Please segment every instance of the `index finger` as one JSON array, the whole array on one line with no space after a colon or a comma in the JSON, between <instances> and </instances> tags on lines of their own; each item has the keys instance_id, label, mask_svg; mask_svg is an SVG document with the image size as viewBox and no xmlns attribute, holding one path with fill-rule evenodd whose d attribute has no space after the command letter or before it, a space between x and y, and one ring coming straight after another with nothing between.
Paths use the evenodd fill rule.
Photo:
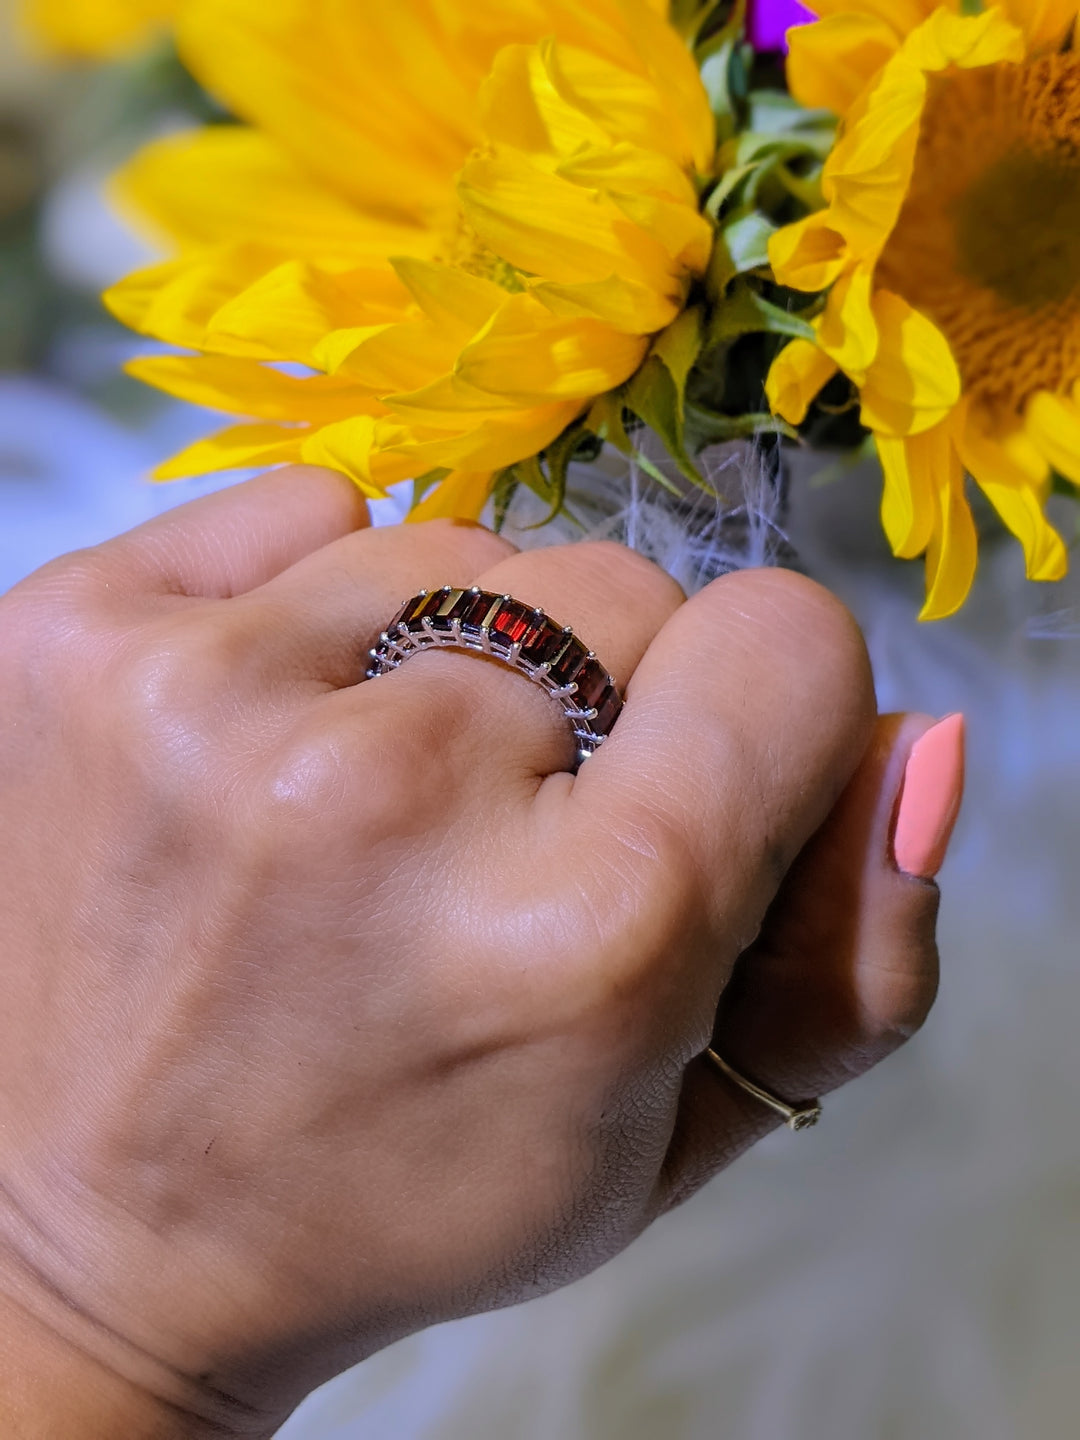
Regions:
<instances>
[{"instance_id":1,"label":"index finger","mask_svg":"<svg viewBox=\"0 0 1080 1440\"><path fill-rule=\"evenodd\" d=\"M98 547L101 561L140 589L203 598L230 598L257 588L304 557L369 523L365 500L354 484L338 472L314 466L287 466L181 505Z\"/></svg>"},{"instance_id":2,"label":"index finger","mask_svg":"<svg viewBox=\"0 0 1080 1440\"><path fill-rule=\"evenodd\" d=\"M868 657L857 625L842 604L818 585L792 572L758 570L723 576L679 608L659 631L628 685L625 708L610 737L580 773L567 800L576 814L571 830L575 865L612 907L619 904L618 886L646 894L676 872L702 898L712 936L722 938L710 977L702 977L714 999L736 957L753 938L789 865L829 813L853 774L870 740L876 709Z\"/></svg>"}]
</instances>

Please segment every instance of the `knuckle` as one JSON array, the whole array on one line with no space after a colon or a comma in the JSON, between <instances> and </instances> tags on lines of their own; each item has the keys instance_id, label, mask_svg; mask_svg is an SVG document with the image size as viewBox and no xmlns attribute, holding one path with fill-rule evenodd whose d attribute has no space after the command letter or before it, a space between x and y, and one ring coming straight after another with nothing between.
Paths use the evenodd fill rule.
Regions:
<instances>
[{"instance_id":1,"label":"knuckle","mask_svg":"<svg viewBox=\"0 0 1080 1440\"><path fill-rule=\"evenodd\" d=\"M430 540L449 558L456 556L466 561L476 574L518 554L518 548L504 536L498 535L481 524L459 519L439 517L422 523L425 539Z\"/></svg>"},{"instance_id":2,"label":"knuckle","mask_svg":"<svg viewBox=\"0 0 1080 1440\"><path fill-rule=\"evenodd\" d=\"M259 809L289 827L314 825L325 829L328 817L333 817L339 834L353 852L423 833L446 809L454 777L446 756L446 736L431 711L410 697L387 693L395 689L389 676L371 687L358 708L351 695L344 715L336 702L349 691L330 697L330 706L317 708L275 748L257 784Z\"/></svg>"},{"instance_id":3,"label":"knuckle","mask_svg":"<svg viewBox=\"0 0 1080 1440\"><path fill-rule=\"evenodd\" d=\"M832 695L852 695L862 706L872 703L873 685L865 643L854 617L838 598L816 582L792 571L777 569L735 571L712 583L714 592L739 608L748 646L765 645L777 665L789 661L806 672L807 682Z\"/></svg>"},{"instance_id":4,"label":"knuckle","mask_svg":"<svg viewBox=\"0 0 1080 1440\"><path fill-rule=\"evenodd\" d=\"M338 734L304 732L288 737L268 758L254 788L255 806L274 829L335 820L346 807L349 765Z\"/></svg>"},{"instance_id":5,"label":"knuckle","mask_svg":"<svg viewBox=\"0 0 1080 1440\"><path fill-rule=\"evenodd\" d=\"M54 668L63 674L72 658L85 658L97 635L107 628L108 578L95 551L86 549L52 560L14 587L3 598L3 649L6 656L20 655L32 659L36 668L44 672Z\"/></svg>"},{"instance_id":6,"label":"knuckle","mask_svg":"<svg viewBox=\"0 0 1080 1440\"><path fill-rule=\"evenodd\" d=\"M118 657L111 676L122 706L131 717L151 725L165 714L197 712L216 692L229 673L225 648L216 635L185 617L184 623L152 626L138 634Z\"/></svg>"},{"instance_id":7,"label":"knuckle","mask_svg":"<svg viewBox=\"0 0 1080 1440\"><path fill-rule=\"evenodd\" d=\"M614 601L633 607L635 613L647 609L663 616L679 607L686 599L685 592L672 576L650 558L616 541L597 540L581 542L565 548L564 563L572 568L576 586L587 587L606 608Z\"/></svg>"},{"instance_id":8,"label":"knuckle","mask_svg":"<svg viewBox=\"0 0 1080 1440\"><path fill-rule=\"evenodd\" d=\"M209 606L198 614L187 609L128 630L98 673L99 722L127 748L134 762L155 771L161 784L184 783L204 775L221 760L221 740L232 728L248 726L251 718L244 703L243 673L252 664L255 647L246 628L229 623L219 609Z\"/></svg>"}]
</instances>

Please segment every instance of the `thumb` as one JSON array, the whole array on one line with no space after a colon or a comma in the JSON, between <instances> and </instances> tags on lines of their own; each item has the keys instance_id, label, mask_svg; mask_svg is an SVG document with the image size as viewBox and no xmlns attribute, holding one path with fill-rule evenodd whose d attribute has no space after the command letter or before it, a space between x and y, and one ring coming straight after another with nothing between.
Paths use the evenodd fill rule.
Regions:
<instances>
[{"instance_id":1,"label":"thumb","mask_svg":"<svg viewBox=\"0 0 1080 1440\"><path fill-rule=\"evenodd\" d=\"M939 893L933 877L943 858L963 787L963 719L955 715L937 725L926 716L883 716L864 760L832 814L795 863L768 914L758 939L740 958L719 1004L712 1047L739 1073L793 1103L826 1093L875 1066L921 1026L936 996L938 975L935 933ZM657 1201L660 1211L680 1202L780 1122L769 1109L726 1079L708 1059L701 1056L688 1067Z\"/></svg>"}]
</instances>

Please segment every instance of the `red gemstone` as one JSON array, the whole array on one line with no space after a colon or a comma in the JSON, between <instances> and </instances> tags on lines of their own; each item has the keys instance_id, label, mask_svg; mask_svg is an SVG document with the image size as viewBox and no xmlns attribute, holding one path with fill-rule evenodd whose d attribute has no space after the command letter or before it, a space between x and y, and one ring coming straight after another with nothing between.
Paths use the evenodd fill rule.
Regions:
<instances>
[{"instance_id":1,"label":"red gemstone","mask_svg":"<svg viewBox=\"0 0 1080 1440\"><path fill-rule=\"evenodd\" d=\"M610 682L606 671L596 658L588 659L575 676L576 692L573 698L577 708L583 711L587 711L596 705Z\"/></svg>"},{"instance_id":2,"label":"red gemstone","mask_svg":"<svg viewBox=\"0 0 1080 1440\"><path fill-rule=\"evenodd\" d=\"M420 623L424 618L432 616L437 612L447 597L447 592L443 590L436 590L425 596L418 597L415 603L407 612L403 618L406 623Z\"/></svg>"},{"instance_id":3,"label":"red gemstone","mask_svg":"<svg viewBox=\"0 0 1080 1440\"><path fill-rule=\"evenodd\" d=\"M597 733L606 735L609 731L623 708L623 703L615 687L611 686L596 704L597 714L589 723Z\"/></svg>"},{"instance_id":4,"label":"red gemstone","mask_svg":"<svg viewBox=\"0 0 1080 1440\"><path fill-rule=\"evenodd\" d=\"M567 641L565 645L550 663L549 674L559 688L570 684L588 656L588 650L576 639L571 635L566 637Z\"/></svg>"},{"instance_id":5,"label":"red gemstone","mask_svg":"<svg viewBox=\"0 0 1080 1440\"><path fill-rule=\"evenodd\" d=\"M466 592L460 612L455 611L455 618L460 619L462 630L472 635L478 635L482 628L491 621L499 603L498 597L488 592Z\"/></svg>"},{"instance_id":6,"label":"red gemstone","mask_svg":"<svg viewBox=\"0 0 1080 1440\"><path fill-rule=\"evenodd\" d=\"M521 641L521 658L532 665L540 666L561 648L565 638L561 629L543 616L542 612L532 611L529 617L529 625Z\"/></svg>"},{"instance_id":7,"label":"red gemstone","mask_svg":"<svg viewBox=\"0 0 1080 1440\"><path fill-rule=\"evenodd\" d=\"M443 592L441 603L431 617L433 628L442 633L451 631L451 621L460 618L474 598L469 592L458 589L451 589Z\"/></svg>"},{"instance_id":8,"label":"red gemstone","mask_svg":"<svg viewBox=\"0 0 1080 1440\"><path fill-rule=\"evenodd\" d=\"M514 601L504 601L490 625L492 637L503 641L507 647L521 643L530 629L531 612L521 603Z\"/></svg>"}]
</instances>

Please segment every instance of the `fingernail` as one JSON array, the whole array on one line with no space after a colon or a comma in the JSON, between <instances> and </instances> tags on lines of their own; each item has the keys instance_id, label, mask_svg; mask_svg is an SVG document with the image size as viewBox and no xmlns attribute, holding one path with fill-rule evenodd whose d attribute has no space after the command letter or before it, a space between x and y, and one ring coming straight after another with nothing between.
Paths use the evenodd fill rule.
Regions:
<instances>
[{"instance_id":1,"label":"fingernail","mask_svg":"<svg viewBox=\"0 0 1080 1440\"><path fill-rule=\"evenodd\" d=\"M930 880L938 874L943 864L959 811L964 788L965 722L963 714L953 714L942 720L923 735L913 747L905 770L894 829L893 852L897 868L910 876Z\"/></svg>"}]
</instances>

